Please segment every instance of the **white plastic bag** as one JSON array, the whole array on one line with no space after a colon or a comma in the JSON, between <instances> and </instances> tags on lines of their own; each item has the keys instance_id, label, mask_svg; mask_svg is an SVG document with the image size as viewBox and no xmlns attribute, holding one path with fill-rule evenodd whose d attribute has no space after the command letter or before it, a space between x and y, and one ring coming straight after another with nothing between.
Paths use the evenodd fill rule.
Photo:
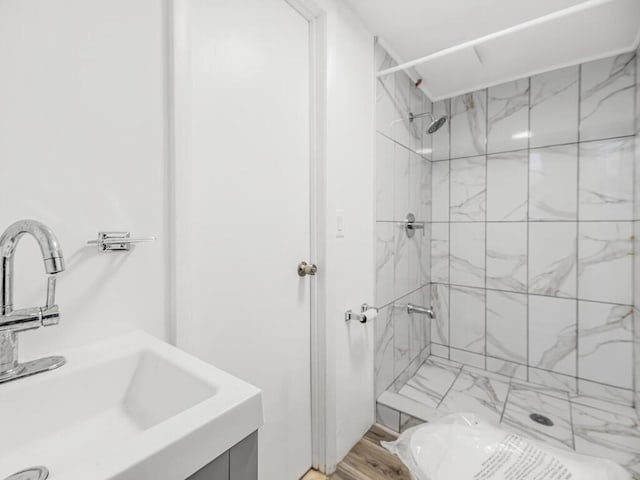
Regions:
<instances>
[{"instance_id":1,"label":"white plastic bag","mask_svg":"<svg viewBox=\"0 0 640 480\"><path fill-rule=\"evenodd\" d=\"M433 422L414 427L406 431L394 442L382 442L385 448L399 457L407 466L417 480L630 480L631 476L622 467L611 461L577 454L559 449L541 442L524 438L480 419L475 414L454 414Z\"/></svg>"}]
</instances>

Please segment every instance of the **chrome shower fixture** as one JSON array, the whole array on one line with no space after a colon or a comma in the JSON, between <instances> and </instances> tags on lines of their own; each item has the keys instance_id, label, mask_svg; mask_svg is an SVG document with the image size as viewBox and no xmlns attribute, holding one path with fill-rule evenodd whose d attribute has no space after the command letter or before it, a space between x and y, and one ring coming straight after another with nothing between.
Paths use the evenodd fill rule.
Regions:
<instances>
[{"instance_id":1,"label":"chrome shower fixture","mask_svg":"<svg viewBox=\"0 0 640 480\"><path fill-rule=\"evenodd\" d=\"M418 114L414 114L409 111L409 119L411 123L416 119L428 116L431 118L431 122L427 128L427 133L432 134L439 130L446 122L449 118L445 115L437 118L431 113L427 112Z\"/></svg>"}]
</instances>

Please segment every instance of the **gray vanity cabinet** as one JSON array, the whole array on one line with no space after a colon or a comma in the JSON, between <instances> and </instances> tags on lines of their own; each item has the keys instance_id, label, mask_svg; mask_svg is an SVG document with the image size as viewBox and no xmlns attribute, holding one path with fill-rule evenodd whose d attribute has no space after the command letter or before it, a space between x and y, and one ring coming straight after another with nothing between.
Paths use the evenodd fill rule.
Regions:
<instances>
[{"instance_id":1,"label":"gray vanity cabinet","mask_svg":"<svg viewBox=\"0 0 640 480\"><path fill-rule=\"evenodd\" d=\"M257 464L258 458L258 433L255 432L250 435L197 472L190 476L187 480L258 480Z\"/></svg>"}]
</instances>

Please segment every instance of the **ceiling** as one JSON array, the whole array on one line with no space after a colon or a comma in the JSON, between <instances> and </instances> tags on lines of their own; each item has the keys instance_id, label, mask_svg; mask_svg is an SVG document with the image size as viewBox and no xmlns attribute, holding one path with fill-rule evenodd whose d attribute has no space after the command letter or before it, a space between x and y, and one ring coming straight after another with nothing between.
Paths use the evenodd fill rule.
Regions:
<instances>
[{"instance_id":1,"label":"ceiling","mask_svg":"<svg viewBox=\"0 0 640 480\"><path fill-rule=\"evenodd\" d=\"M346 0L373 34L379 37L391 55L400 63L428 57L425 61L414 66L414 75L424 79L422 87L430 98L435 101L533 74L633 50L640 41L640 0Z\"/></svg>"}]
</instances>

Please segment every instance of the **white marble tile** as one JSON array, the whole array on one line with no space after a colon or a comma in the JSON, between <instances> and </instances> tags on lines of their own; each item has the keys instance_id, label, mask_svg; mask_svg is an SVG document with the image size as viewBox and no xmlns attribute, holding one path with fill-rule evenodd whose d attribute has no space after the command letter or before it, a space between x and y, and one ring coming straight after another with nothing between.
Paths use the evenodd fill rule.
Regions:
<instances>
[{"instance_id":1,"label":"white marble tile","mask_svg":"<svg viewBox=\"0 0 640 480\"><path fill-rule=\"evenodd\" d=\"M487 153L503 152L528 148L529 134L529 78L505 83L488 89Z\"/></svg>"},{"instance_id":2,"label":"white marble tile","mask_svg":"<svg viewBox=\"0 0 640 480\"><path fill-rule=\"evenodd\" d=\"M569 386L565 384L564 379L566 376L545 371L545 372L555 376L549 378L550 382L542 382L522 381L518 379L512 379L512 386L514 389L532 391L564 400L570 400L570 394L577 392L575 385ZM537 380L538 380L538 377L533 377ZM530 369L535 370L532 366ZM543 370L535 369L541 371Z\"/></svg>"},{"instance_id":3,"label":"white marble tile","mask_svg":"<svg viewBox=\"0 0 640 480\"><path fill-rule=\"evenodd\" d=\"M529 217L533 220L577 220L577 184L578 174L577 145L565 145L561 146L536 149L530 150L529 172Z\"/></svg>"},{"instance_id":4,"label":"white marble tile","mask_svg":"<svg viewBox=\"0 0 640 480\"><path fill-rule=\"evenodd\" d=\"M436 407L454 382L461 369L461 365L455 365L445 361L431 357L421 366L417 372L406 384L399 392L399 394L418 401L427 406Z\"/></svg>"},{"instance_id":5,"label":"white marble tile","mask_svg":"<svg viewBox=\"0 0 640 480\"><path fill-rule=\"evenodd\" d=\"M576 376L576 300L534 296L529 296L529 364L550 371L567 375Z\"/></svg>"},{"instance_id":6,"label":"white marble tile","mask_svg":"<svg viewBox=\"0 0 640 480\"><path fill-rule=\"evenodd\" d=\"M410 120L410 89L412 84L411 80L405 72L401 71L390 75L394 77L394 97L395 115L393 123L393 139L397 142L409 149L413 150L415 145L414 127Z\"/></svg>"},{"instance_id":7,"label":"white marble tile","mask_svg":"<svg viewBox=\"0 0 640 480\"><path fill-rule=\"evenodd\" d=\"M432 204L431 219L435 222L449 222L449 209L450 197L449 193L450 187L450 162L448 161L440 161L432 163Z\"/></svg>"},{"instance_id":8,"label":"white marble tile","mask_svg":"<svg viewBox=\"0 0 640 480\"><path fill-rule=\"evenodd\" d=\"M633 220L640 220L640 195L637 193L640 192L640 131L634 136L635 144L634 167L634 191L633 214ZM637 122L640 124L640 117ZM637 88L640 90L640 87Z\"/></svg>"},{"instance_id":9,"label":"white marble tile","mask_svg":"<svg viewBox=\"0 0 640 480\"><path fill-rule=\"evenodd\" d=\"M420 425L426 422L422 420L417 418L410 415L404 414L406 413L401 413L400 420L400 433L401 433L409 429Z\"/></svg>"},{"instance_id":10,"label":"white marble tile","mask_svg":"<svg viewBox=\"0 0 640 480\"><path fill-rule=\"evenodd\" d=\"M394 220L398 222L404 221L409 210L409 187L410 169L409 167L410 151L406 148L396 143L394 146L394 175L393 173L394 185L393 189L394 195Z\"/></svg>"},{"instance_id":11,"label":"white marble tile","mask_svg":"<svg viewBox=\"0 0 640 480\"><path fill-rule=\"evenodd\" d=\"M579 68L574 66L545 73L531 77L530 122L531 137L530 142L530 147L537 147L577 142L578 136Z\"/></svg>"},{"instance_id":12,"label":"white marble tile","mask_svg":"<svg viewBox=\"0 0 640 480\"><path fill-rule=\"evenodd\" d=\"M581 141L614 137L634 134L634 82L635 76L634 53L628 53L583 64L581 68L580 138Z\"/></svg>"},{"instance_id":13,"label":"white marble tile","mask_svg":"<svg viewBox=\"0 0 640 480\"><path fill-rule=\"evenodd\" d=\"M450 226L450 280L452 284L468 286L485 287L485 223L452 223Z\"/></svg>"},{"instance_id":14,"label":"white marble tile","mask_svg":"<svg viewBox=\"0 0 640 480\"><path fill-rule=\"evenodd\" d=\"M626 468L637 477L640 472L640 432L637 419L589 407L572 404L573 429L575 442L575 449L579 454L608 458Z\"/></svg>"},{"instance_id":15,"label":"white marble tile","mask_svg":"<svg viewBox=\"0 0 640 480\"><path fill-rule=\"evenodd\" d=\"M524 381L527 379L527 367L524 365L490 357L487 357L486 364L487 371L496 373Z\"/></svg>"},{"instance_id":16,"label":"white marble tile","mask_svg":"<svg viewBox=\"0 0 640 480\"><path fill-rule=\"evenodd\" d=\"M633 220L634 168L634 143L632 138L580 143L579 213L580 220Z\"/></svg>"},{"instance_id":17,"label":"white marble tile","mask_svg":"<svg viewBox=\"0 0 640 480\"><path fill-rule=\"evenodd\" d=\"M431 281L437 283L449 283L449 223L432 223L431 228Z\"/></svg>"},{"instance_id":18,"label":"white marble tile","mask_svg":"<svg viewBox=\"0 0 640 480\"><path fill-rule=\"evenodd\" d=\"M390 429L395 432L399 432L400 428L400 412L387 406L377 403L376 406L376 423L380 424Z\"/></svg>"},{"instance_id":19,"label":"white marble tile","mask_svg":"<svg viewBox=\"0 0 640 480\"><path fill-rule=\"evenodd\" d=\"M636 136L640 135L640 46L635 53L636 76L635 91L635 128Z\"/></svg>"},{"instance_id":20,"label":"white marble tile","mask_svg":"<svg viewBox=\"0 0 640 480\"><path fill-rule=\"evenodd\" d=\"M527 438L533 438L563 449L573 449L573 434L570 420L571 416L570 404L568 400L563 400L533 391L516 389L512 387L509 393L509 397L503 415L502 424ZM544 426L533 421L529 416L533 413L541 414L552 420L554 426Z\"/></svg>"},{"instance_id":21,"label":"white marble tile","mask_svg":"<svg viewBox=\"0 0 640 480\"><path fill-rule=\"evenodd\" d=\"M430 110L425 110L425 103L426 95L416 86L414 81L410 79L409 92L410 110L415 116ZM412 138L412 148L417 152L422 152L422 148L423 134L425 133L429 120L428 116L410 122Z\"/></svg>"},{"instance_id":22,"label":"white marble tile","mask_svg":"<svg viewBox=\"0 0 640 480\"><path fill-rule=\"evenodd\" d=\"M578 377L589 380L628 389L633 388L633 359L632 344L633 338L632 307L627 306L581 301L578 305L579 326L578 331Z\"/></svg>"},{"instance_id":23,"label":"white marble tile","mask_svg":"<svg viewBox=\"0 0 640 480\"><path fill-rule=\"evenodd\" d=\"M431 178L432 170L432 162L419 155L413 154L410 166L410 197L409 204L418 221L422 221L427 222L431 220L431 214L432 182Z\"/></svg>"},{"instance_id":24,"label":"white marble tile","mask_svg":"<svg viewBox=\"0 0 640 480\"><path fill-rule=\"evenodd\" d=\"M577 222L531 222L529 226L529 262L528 266L529 286L529 292L534 293L555 296L576 297L577 290L576 275L577 251Z\"/></svg>"},{"instance_id":25,"label":"white marble tile","mask_svg":"<svg viewBox=\"0 0 640 480\"><path fill-rule=\"evenodd\" d=\"M395 243L394 236L395 224L388 222L376 222L376 305L382 306L387 304L394 299L394 259Z\"/></svg>"},{"instance_id":26,"label":"white marble tile","mask_svg":"<svg viewBox=\"0 0 640 480\"><path fill-rule=\"evenodd\" d=\"M394 218L394 162L394 157L395 143L390 139L377 132L376 137L376 220L383 220L392 221Z\"/></svg>"},{"instance_id":27,"label":"white marble tile","mask_svg":"<svg viewBox=\"0 0 640 480\"><path fill-rule=\"evenodd\" d=\"M400 299L399 302L393 305L393 315L392 313L394 334L393 333L394 345L394 379L401 375L409 365L410 361L409 326L409 316L406 307L406 300Z\"/></svg>"},{"instance_id":28,"label":"white marble tile","mask_svg":"<svg viewBox=\"0 0 640 480\"><path fill-rule=\"evenodd\" d=\"M450 349L449 347L445 345L441 345L434 343L432 343L431 348L431 353L432 357L437 357L443 359L448 359L449 357Z\"/></svg>"},{"instance_id":29,"label":"white marble tile","mask_svg":"<svg viewBox=\"0 0 640 480\"><path fill-rule=\"evenodd\" d=\"M411 358L408 364L404 370L397 376L393 382L392 386L387 389L387 391L398 392L402 389L409 380L413 377L424 362L425 361L418 356L414 357L416 358ZM412 325L409 323L410 329Z\"/></svg>"},{"instance_id":30,"label":"white marble tile","mask_svg":"<svg viewBox=\"0 0 640 480\"><path fill-rule=\"evenodd\" d=\"M431 121L429 117L424 117L420 119L421 125L421 134L422 142L421 147L417 152L426 159L431 160L433 159L433 135L428 133L427 130L428 125ZM423 93L423 101L422 112L429 112L433 113L433 107L431 101ZM442 134L446 127L444 126L437 132Z\"/></svg>"},{"instance_id":31,"label":"white marble tile","mask_svg":"<svg viewBox=\"0 0 640 480\"><path fill-rule=\"evenodd\" d=\"M486 293L487 355L498 358L524 364L527 360L527 295L488 290Z\"/></svg>"},{"instance_id":32,"label":"white marble tile","mask_svg":"<svg viewBox=\"0 0 640 480\"><path fill-rule=\"evenodd\" d=\"M620 388L591 381L579 378L577 381L578 389L577 393L572 393L571 398L572 402L614 412L623 411L631 409L634 403L634 399L633 390Z\"/></svg>"},{"instance_id":33,"label":"white marble tile","mask_svg":"<svg viewBox=\"0 0 640 480\"><path fill-rule=\"evenodd\" d=\"M533 367L528 367L528 388L537 390L548 395L555 396L563 399L567 398L568 394L574 395L577 394L577 381L575 377Z\"/></svg>"},{"instance_id":34,"label":"white marble tile","mask_svg":"<svg viewBox=\"0 0 640 480\"><path fill-rule=\"evenodd\" d=\"M505 375L498 373L489 371L484 368L476 367L468 365L463 365L463 372L471 374L475 376L482 376L495 381L502 383L510 383L511 379L509 375Z\"/></svg>"},{"instance_id":35,"label":"white marble tile","mask_svg":"<svg viewBox=\"0 0 640 480\"><path fill-rule=\"evenodd\" d=\"M480 369L484 369L486 357L483 354L475 353L464 350L454 348L450 348L450 359L468 366L472 366L476 367Z\"/></svg>"},{"instance_id":36,"label":"white marble tile","mask_svg":"<svg viewBox=\"0 0 640 480\"><path fill-rule=\"evenodd\" d=\"M526 222L512 223L487 223L487 242L486 251L487 287L492 288L517 292L527 292L527 236L528 228Z\"/></svg>"},{"instance_id":37,"label":"white marble tile","mask_svg":"<svg viewBox=\"0 0 640 480\"><path fill-rule=\"evenodd\" d=\"M485 419L498 423L502 413L509 388L509 379L499 380L485 372L471 371L465 368L458 376L450 390L439 405L438 409L449 413L472 412Z\"/></svg>"},{"instance_id":38,"label":"white marble tile","mask_svg":"<svg viewBox=\"0 0 640 480\"><path fill-rule=\"evenodd\" d=\"M427 269L428 267L422 259L426 252L424 247L426 243L425 238L428 234L428 228L426 225L425 228L417 231L413 237L407 238L408 250L408 288L407 292L413 291L419 288L425 284L425 278L428 277Z\"/></svg>"},{"instance_id":39,"label":"white marble tile","mask_svg":"<svg viewBox=\"0 0 640 480\"><path fill-rule=\"evenodd\" d=\"M485 354L485 290L476 288L451 287L450 294L450 329L451 333L450 344L453 347L474 353Z\"/></svg>"},{"instance_id":40,"label":"white marble tile","mask_svg":"<svg viewBox=\"0 0 640 480\"><path fill-rule=\"evenodd\" d=\"M423 349L421 353L422 358L422 362L430 356L431 332L431 324L434 320L427 317L422 319L422 322L424 326L422 330L423 334ZM421 293L423 305L429 306L433 306L432 295L432 284L427 284L421 288Z\"/></svg>"},{"instance_id":41,"label":"white marble tile","mask_svg":"<svg viewBox=\"0 0 640 480\"><path fill-rule=\"evenodd\" d=\"M404 224L398 223L393 223L394 231L394 245L395 245L393 258L394 262L394 299L398 299L410 292L409 273L409 261L410 263L409 241Z\"/></svg>"},{"instance_id":42,"label":"white marble tile","mask_svg":"<svg viewBox=\"0 0 640 480\"><path fill-rule=\"evenodd\" d=\"M398 410L403 413L423 420L424 421L435 421L442 417L433 406L426 405L421 402L395 392L385 391L378 399L378 403L385 405Z\"/></svg>"},{"instance_id":43,"label":"white marble tile","mask_svg":"<svg viewBox=\"0 0 640 480\"><path fill-rule=\"evenodd\" d=\"M441 284L433 284L431 287L431 303L436 317L431 322L431 341L437 344L444 345L449 345L449 286ZM445 353L448 358L448 351L440 353Z\"/></svg>"},{"instance_id":44,"label":"white marble tile","mask_svg":"<svg viewBox=\"0 0 640 480\"><path fill-rule=\"evenodd\" d=\"M608 397L598 398L591 396L577 394L569 398L573 404L595 408L609 412L618 414L629 417L635 417L636 413L633 404L632 396L629 397L631 391L619 389L612 387L606 387L618 392L622 390L631 400L628 402L622 402L614 397ZM593 382L586 382L595 385L600 385Z\"/></svg>"},{"instance_id":45,"label":"white marble tile","mask_svg":"<svg viewBox=\"0 0 640 480\"><path fill-rule=\"evenodd\" d=\"M487 221L527 221L528 166L529 156L528 150L491 155L487 156Z\"/></svg>"},{"instance_id":46,"label":"white marble tile","mask_svg":"<svg viewBox=\"0 0 640 480\"><path fill-rule=\"evenodd\" d=\"M451 141L451 159L456 158L486 154L486 90L482 90L462 95L451 99L451 125L450 129Z\"/></svg>"},{"instance_id":47,"label":"white marble tile","mask_svg":"<svg viewBox=\"0 0 640 480\"><path fill-rule=\"evenodd\" d=\"M420 265L421 285L426 285L431 283L431 266L432 262L431 258L432 238L432 228L433 224L429 223L425 223L423 231L419 238L421 245L421 263Z\"/></svg>"},{"instance_id":48,"label":"white marble tile","mask_svg":"<svg viewBox=\"0 0 640 480\"><path fill-rule=\"evenodd\" d=\"M396 111L394 103L395 87L394 81L395 79L393 75L387 75L376 79L376 130L390 137L393 135L393 122L396 117ZM396 65L395 61L380 47L376 47L376 53L375 57L377 70L382 70Z\"/></svg>"},{"instance_id":49,"label":"white marble tile","mask_svg":"<svg viewBox=\"0 0 640 480\"><path fill-rule=\"evenodd\" d=\"M451 121L450 100L446 100L438 101L433 104L433 113L435 117L446 115L448 119L447 123L434 134L429 136L431 140L432 160L445 160L450 158L450 129Z\"/></svg>"},{"instance_id":50,"label":"white marble tile","mask_svg":"<svg viewBox=\"0 0 640 480\"><path fill-rule=\"evenodd\" d=\"M451 221L484 221L486 208L486 156L476 156L451 161L450 165L451 185L451 194L450 217Z\"/></svg>"},{"instance_id":51,"label":"white marble tile","mask_svg":"<svg viewBox=\"0 0 640 480\"><path fill-rule=\"evenodd\" d=\"M581 222L579 226L578 261L578 295L580 299L584 299L615 303L632 304L633 257L632 252L632 222Z\"/></svg>"},{"instance_id":52,"label":"white marble tile","mask_svg":"<svg viewBox=\"0 0 640 480\"><path fill-rule=\"evenodd\" d=\"M633 397L633 401L640 418L640 313L636 304L634 307L634 375L635 383L634 385L635 389Z\"/></svg>"},{"instance_id":53,"label":"white marble tile","mask_svg":"<svg viewBox=\"0 0 640 480\"><path fill-rule=\"evenodd\" d=\"M376 398L391 385L394 379L394 341L393 336L394 332L393 317L393 309L389 307L381 309L375 322L375 340L374 363L375 392Z\"/></svg>"},{"instance_id":54,"label":"white marble tile","mask_svg":"<svg viewBox=\"0 0 640 480\"><path fill-rule=\"evenodd\" d=\"M409 335L410 357L410 361L419 360L422 352L426 347L426 330L430 329L429 318L425 315L409 314ZM409 295L408 301L416 305L428 307L430 304L430 295L426 288L422 288ZM419 364L423 362L419 361Z\"/></svg>"}]
</instances>

